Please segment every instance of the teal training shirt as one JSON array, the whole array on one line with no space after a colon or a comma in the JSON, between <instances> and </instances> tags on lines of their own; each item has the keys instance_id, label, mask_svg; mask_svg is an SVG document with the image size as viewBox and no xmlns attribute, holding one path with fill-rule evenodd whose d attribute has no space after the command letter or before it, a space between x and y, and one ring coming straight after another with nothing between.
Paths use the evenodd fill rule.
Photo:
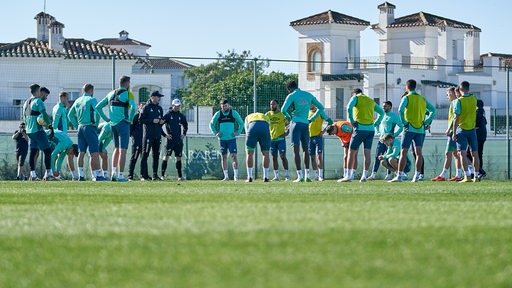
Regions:
<instances>
[{"instance_id":1,"label":"teal training shirt","mask_svg":"<svg viewBox=\"0 0 512 288\"><path fill-rule=\"evenodd\" d=\"M210 122L210 128L213 134L217 134L218 132L222 133L220 140L231 140L236 138L232 134L235 130L235 122L238 126L236 133L240 135L244 127L244 122L240 116L238 112L231 108L225 113L220 110L215 113ZM230 116L230 121L219 121L219 119L226 119Z\"/></svg>"},{"instance_id":2,"label":"teal training shirt","mask_svg":"<svg viewBox=\"0 0 512 288\"><path fill-rule=\"evenodd\" d=\"M134 100L129 98L129 92L126 88L122 87L109 92L97 105L96 108L101 118L107 122L111 122L113 126L117 125L122 121L126 121L131 123L135 114L135 105ZM109 104L109 118L103 113L103 108Z\"/></svg>"},{"instance_id":3,"label":"teal training shirt","mask_svg":"<svg viewBox=\"0 0 512 288\"><path fill-rule=\"evenodd\" d=\"M68 114L68 118L72 125L76 127L80 125L85 126L92 125L97 126L99 121L99 116L95 108L97 103L97 100L89 94L85 93L84 92L83 96L79 97L73 104Z\"/></svg>"},{"instance_id":4,"label":"teal training shirt","mask_svg":"<svg viewBox=\"0 0 512 288\"><path fill-rule=\"evenodd\" d=\"M46 123L50 124L50 119L46 112L45 108L44 103L39 97L31 96L24 104L23 106L24 120L26 124L26 133L34 133L39 131L43 131L43 127L37 123L37 118L39 114L42 114L44 119Z\"/></svg>"},{"instance_id":5,"label":"teal training shirt","mask_svg":"<svg viewBox=\"0 0 512 288\"><path fill-rule=\"evenodd\" d=\"M289 119L294 122L298 122L308 124L316 119L324 110L324 106L310 93L296 88L293 92L288 95L285 100L281 109L281 112ZM309 119L308 117L311 104L313 104L317 107L317 111ZM292 104L294 105L293 117L290 117L287 111Z\"/></svg>"},{"instance_id":6,"label":"teal training shirt","mask_svg":"<svg viewBox=\"0 0 512 288\"><path fill-rule=\"evenodd\" d=\"M63 132L66 133L68 132L68 124L67 111L63 103L59 102L54 106L52 111L53 121L52 125L55 130L58 130Z\"/></svg>"},{"instance_id":7,"label":"teal training shirt","mask_svg":"<svg viewBox=\"0 0 512 288\"><path fill-rule=\"evenodd\" d=\"M52 147L51 162L51 167L54 172L59 172L61 168L63 161L66 157L67 153L67 149L69 149L73 144L72 140L67 134L63 132L58 130L54 130L54 134L52 138L48 138ZM47 137L51 135L51 130L46 130Z\"/></svg>"},{"instance_id":8,"label":"teal training shirt","mask_svg":"<svg viewBox=\"0 0 512 288\"><path fill-rule=\"evenodd\" d=\"M403 130L403 125L399 116L392 112L390 111L386 113L378 127L378 132L381 138L386 134L392 133L396 139L399 136ZM397 127L399 128L395 131L396 126Z\"/></svg>"},{"instance_id":9,"label":"teal training shirt","mask_svg":"<svg viewBox=\"0 0 512 288\"><path fill-rule=\"evenodd\" d=\"M100 130L99 134L98 135L98 139L99 143L103 143L103 147L105 148L109 145L113 138L112 135L111 123L109 122L103 122L98 126L98 130Z\"/></svg>"},{"instance_id":10,"label":"teal training shirt","mask_svg":"<svg viewBox=\"0 0 512 288\"><path fill-rule=\"evenodd\" d=\"M394 139L393 143L390 147L389 145L387 151L383 156L383 159L387 159L394 158L399 159L400 155L401 147L401 141L398 139Z\"/></svg>"}]
</instances>

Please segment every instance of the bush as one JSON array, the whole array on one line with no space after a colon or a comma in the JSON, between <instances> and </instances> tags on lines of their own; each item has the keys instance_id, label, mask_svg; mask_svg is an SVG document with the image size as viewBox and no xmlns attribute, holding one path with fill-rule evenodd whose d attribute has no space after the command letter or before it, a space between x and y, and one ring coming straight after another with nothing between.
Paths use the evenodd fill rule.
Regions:
<instances>
[{"instance_id":1,"label":"bush","mask_svg":"<svg viewBox=\"0 0 512 288\"><path fill-rule=\"evenodd\" d=\"M12 180L16 179L17 175L17 164L15 163L10 163L6 158L2 159L2 164L0 168L0 179L3 180Z\"/></svg>"}]
</instances>

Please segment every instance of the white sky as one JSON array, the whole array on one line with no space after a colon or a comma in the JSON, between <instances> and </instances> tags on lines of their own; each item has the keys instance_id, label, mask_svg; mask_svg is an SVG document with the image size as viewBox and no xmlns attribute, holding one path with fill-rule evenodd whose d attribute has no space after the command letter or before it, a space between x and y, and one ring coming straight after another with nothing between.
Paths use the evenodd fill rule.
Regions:
<instances>
[{"instance_id":1,"label":"white sky","mask_svg":"<svg viewBox=\"0 0 512 288\"><path fill-rule=\"evenodd\" d=\"M212 1L180 0L159 1L155 0L138 1L128 0L121 1L95 0L80 1L66 0L47 0L46 11L65 25L64 38L82 38L93 41L103 38L115 38L122 29L130 33L129 37L151 45L148 53L153 56L186 57L216 57L218 52L226 54L228 50L234 50L238 53L248 49L252 55L272 59L298 60L297 38L299 34L289 26L289 22L330 10L366 20L373 24L378 22L378 5L385 1L316 0L312 1L273 0L247 1L223 0ZM395 18L422 11L474 25L482 29L481 38L481 54L488 52L512 54L512 38L507 29L512 2L505 0L478 1L470 0L396 0L388 2L396 5ZM36 37L36 23L33 17L44 9L44 0L19 0L2 3L2 17L0 17L0 43L10 43L20 41L29 37ZM361 57L378 56L377 35L368 27L362 34Z\"/></svg>"}]
</instances>

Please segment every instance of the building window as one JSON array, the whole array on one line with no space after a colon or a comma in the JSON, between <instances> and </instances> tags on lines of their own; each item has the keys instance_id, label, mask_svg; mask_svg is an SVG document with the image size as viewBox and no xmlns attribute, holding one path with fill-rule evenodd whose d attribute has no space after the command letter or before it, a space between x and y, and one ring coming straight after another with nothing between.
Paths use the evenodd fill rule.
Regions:
<instances>
[{"instance_id":1,"label":"building window","mask_svg":"<svg viewBox=\"0 0 512 288\"><path fill-rule=\"evenodd\" d=\"M348 55L349 61L355 61L356 59L356 40L354 39L349 39L348 42Z\"/></svg>"},{"instance_id":2,"label":"building window","mask_svg":"<svg viewBox=\"0 0 512 288\"><path fill-rule=\"evenodd\" d=\"M321 72L321 55L320 51L314 51L311 56L310 62L311 62L310 68L311 68L310 72Z\"/></svg>"},{"instance_id":3,"label":"building window","mask_svg":"<svg viewBox=\"0 0 512 288\"><path fill-rule=\"evenodd\" d=\"M310 73L321 73L322 71L322 43L320 42L316 42L312 43L308 43L307 46L307 54L308 58L307 67L307 71Z\"/></svg>"},{"instance_id":4,"label":"building window","mask_svg":"<svg viewBox=\"0 0 512 288\"><path fill-rule=\"evenodd\" d=\"M342 88L336 88L335 92L336 102L336 109L335 118L338 119L345 119L344 113L345 109L344 104L344 89Z\"/></svg>"},{"instance_id":5,"label":"building window","mask_svg":"<svg viewBox=\"0 0 512 288\"><path fill-rule=\"evenodd\" d=\"M457 40L452 40L452 58L453 60L457 60L458 59L457 56L458 56L457 53Z\"/></svg>"},{"instance_id":6,"label":"building window","mask_svg":"<svg viewBox=\"0 0 512 288\"><path fill-rule=\"evenodd\" d=\"M348 43L348 48L347 61L348 63L347 68L350 69L355 69L359 68L359 63L357 58L356 49L356 40L354 39L349 39L347 45Z\"/></svg>"},{"instance_id":7,"label":"building window","mask_svg":"<svg viewBox=\"0 0 512 288\"><path fill-rule=\"evenodd\" d=\"M144 87L143 87L139 89L139 102L147 102L149 98L149 92L148 88Z\"/></svg>"}]
</instances>

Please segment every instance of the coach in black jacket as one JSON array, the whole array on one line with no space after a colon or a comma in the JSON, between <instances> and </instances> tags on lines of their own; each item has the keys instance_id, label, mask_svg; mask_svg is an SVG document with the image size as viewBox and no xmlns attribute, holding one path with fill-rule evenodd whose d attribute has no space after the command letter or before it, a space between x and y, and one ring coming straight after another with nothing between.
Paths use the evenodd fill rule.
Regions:
<instances>
[{"instance_id":1,"label":"coach in black jacket","mask_svg":"<svg viewBox=\"0 0 512 288\"><path fill-rule=\"evenodd\" d=\"M143 130L143 126L139 119L141 114L142 110L146 103L140 102L132 124L130 126L130 137L132 142L131 151L131 158L130 158L128 179L133 181L133 177L136 163L139 157L142 153L142 144Z\"/></svg>"},{"instance_id":2,"label":"coach in black jacket","mask_svg":"<svg viewBox=\"0 0 512 288\"><path fill-rule=\"evenodd\" d=\"M161 179L165 179L165 172L167 168L167 162L170 155L171 157L173 150L176 160L176 166L178 177L178 181L181 181L183 179L182 172L182 162L181 160L183 148L183 139L185 138L188 128L188 123L185 116L180 112L181 102L179 99L174 99L170 108L163 118L165 122L165 129L167 141L166 148L166 153L163 158L161 171L162 175Z\"/></svg>"},{"instance_id":3,"label":"coach in black jacket","mask_svg":"<svg viewBox=\"0 0 512 288\"><path fill-rule=\"evenodd\" d=\"M486 140L487 136L487 128L486 130L487 121L485 116L484 103L481 99L477 100L476 124L476 130L478 145L479 159L480 157L479 173L484 177L486 176L486 172L483 168L483 154L484 144Z\"/></svg>"},{"instance_id":4,"label":"coach in black jacket","mask_svg":"<svg viewBox=\"0 0 512 288\"><path fill-rule=\"evenodd\" d=\"M159 154L162 134L164 135L162 128L164 122L163 117L163 110L159 103L161 97L165 97L158 91L153 91L150 96L150 97L139 116L139 120L143 125L143 147L141 163L141 181L146 181L150 179L148 175L148 166L147 161L150 150L152 150L153 158L152 169L153 167L153 180L160 180L158 177L158 168Z\"/></svg>"}]
</instances>

